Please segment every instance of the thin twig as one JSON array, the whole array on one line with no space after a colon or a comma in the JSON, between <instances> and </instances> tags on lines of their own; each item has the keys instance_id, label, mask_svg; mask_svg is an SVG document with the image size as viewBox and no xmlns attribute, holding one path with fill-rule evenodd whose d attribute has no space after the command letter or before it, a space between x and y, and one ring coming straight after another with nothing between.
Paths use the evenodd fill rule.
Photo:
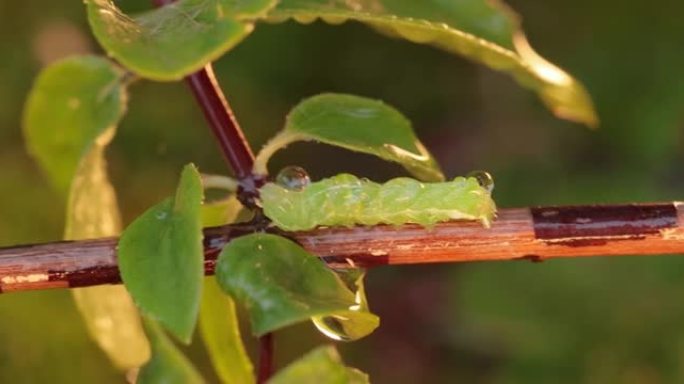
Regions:
<instances>
[{"instance_id":1,"label":"thin twig","mask_svg":"<svg viewBox=\"0 0 684 384\"><path fill-rule=\"evenodd\" d=\"M207 65L205 68L187 77L186 79L214 134L225 158L239 180L251 177L254 160L254 156L222 91L214 75L211 65Z\"/></svg>"},{"instance_id":2,"label":"thin twig","mask_svg":"<svg viewBox=\"0 0 684 384\"><path fill-rule=\"evenodd\" d=\"M439 224L432 228L424 228L416 225L339 228L322 228L306 232L286 233L271 229L298 242L311 253L319 256L329 264L336 267L355 265L366 267L389 265L528 259L534 261L560 257L675 254L684 252L684 204L670 203L527 208L517 209L502 209L490 228L484 228L477 222L448 222ZM120 283L116 254L116 238L19 246L0 249L0 287L3 292L88 286ZM205 229L205 272L212 275L217 256L225 244L232 239L259 230L250 224L239 224Z\"/></svg>"},{"instance_id":3,"label":"thin twig","mask_svg":"<svg viewBox=\"0 0 684 384\"><path fill-rule=\"evenodd\" d=\"M257 384L262 384L268 382L274 371L274 346L275 342L273 333L267 333L259 338L260 349L259 354L259 366L257 380Z\"/></svg>"}]
</instances>

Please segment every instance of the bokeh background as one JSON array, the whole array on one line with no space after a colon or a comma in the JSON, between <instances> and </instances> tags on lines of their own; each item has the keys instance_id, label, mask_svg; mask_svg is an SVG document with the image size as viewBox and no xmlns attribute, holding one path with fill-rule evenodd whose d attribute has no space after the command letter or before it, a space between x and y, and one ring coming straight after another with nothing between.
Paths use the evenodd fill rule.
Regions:
<instances>
[{"instance_id":1,"label":"bokeh background","mask_svg":"<svg viewBox=\"0 0 684 384\"><path fill-rule=\"evenodd\" d=\"M684 2L517 0L508 2L522 15L529 39L539 52L583 81L593 96L602 122L597 132L553 118L532 93L520 88L508 77L432 48L383 37L354 22L343 26L281 24L260 26L250 38L215 64L216 72L253 146L257 148L282 126L285 113L302 98L325 91L344 92L382 99L404 111L450 177L476 169L490 170L496 181L495 198L501 207L557 204L676 200L684 194L684 33ZM513 262L386 268L370 271L368 282L370 304L382 317L381 330L363 341L339 347L348 363L370 373L376 383L684 383L684 256L555 259L541 264ZM25 150L21 130L21 107L34 78L43 65L69 54L101 51L89 33L81 1L0 0L0 246L60 239L65 204L49 186ZM127 222L172 191L181 165L194 161L205 172L224 173L225 167L197 106L182 83L156 83L141 81L132 86L128 112L108 153L110 168ZM0 295L0 383L124 383L89 339L67 291L50 291ZM303 165L315 179L346 171L381 181L401 174L401 168L364 156L313 144L297 144L274 157L274 169L291 164ZM280 366L324 340L307 324L278 334L278 361ZM189 350L195 362L214 380L199 341ZM118 2L127 9L144 8L146 4L130 0Z\"/></svg>"}]
</instances>

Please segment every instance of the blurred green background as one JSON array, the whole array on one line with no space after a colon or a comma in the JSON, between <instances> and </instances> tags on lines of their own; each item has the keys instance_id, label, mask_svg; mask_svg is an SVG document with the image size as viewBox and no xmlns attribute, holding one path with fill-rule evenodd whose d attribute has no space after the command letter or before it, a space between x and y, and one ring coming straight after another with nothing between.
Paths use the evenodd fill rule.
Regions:
<instances>
[{"instance_id":1,"label":"blurred green background","mask_svg":"<svg viewBox=\"0 0 684 384\"><path fill-rule=\"evenodd\" d=\"M684 2L519 0L509 2L523 17L528 37L537 50L584 82L594 98L603 125L596 132L553 118L533 94L517 86L510 78L432 48L385 38L356 23L342 26L281 24L262 26L240 46L215 64L216 72L253 146L257 148L282 125L287 110L302 98L325 91L344 92L382 99L404 111L450 177L476 169L490 170L496 181L495 198L501 207L556 204L675 200L684 192L684 136L684 23ZM369 373L376 383L684 383L684 257L662 257L561 259L539 264L511 262L388 268L370 271L368 285L371 306L383 317L380 331L360 342L340 347L347 362ZM100 51L87 29L83 6L79 1L0 0L0 244L4 246L60 239L65 204L47 183L24 149L21 131L21 113L24 98L41 66L68 54ZM181 165L193 161L205 172L222 173L226 169L197 106L182 83L139 82L132 86L129 110L107 155L126 221L171 192ZM88 339L67 291L49 291L0 295L0 382L23 383L125 382ZM380 180L402 174L399 167L364 156L312 144L298 144L275 156L273 169L294 163L306 167L315 179L344 171ZM281 366L322 340L307 324L278 334L278 361ZM190 349L196 364L209 369L200 345ZM130 10L147 5L130 0L119 2Z\"/></svg>"}]
</instances>

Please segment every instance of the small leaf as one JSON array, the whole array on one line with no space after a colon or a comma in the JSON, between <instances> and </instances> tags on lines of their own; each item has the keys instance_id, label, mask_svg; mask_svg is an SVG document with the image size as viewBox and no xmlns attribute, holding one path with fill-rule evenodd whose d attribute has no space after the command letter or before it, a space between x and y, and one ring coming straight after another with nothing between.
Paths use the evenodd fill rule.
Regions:
<instances>
[{"instance_id":1,"label":"small leaf","mask_svg":"<svg viewBox=\"0 0 684 384\"><path fill-rule=\"evenodd\" d=\"M274 0L260 0L247 2L230 0L183 0L131 17L125 14L110 0L86 0L89 22L97 39L110 55L141 76L155 80L164 81L177 80L200 69L235 46L253 30L253 24L239 20L264 14L274 4Z\"/></svg>"},{"instance_id":2,"label":"small leaf","mask_svg":"<svg viewBox=\"0 0 684 384\"><path fill-rule=\"evenodd\" d=\"M138 384L201 384L205 382L201 376L191 363L165 334L161 327L151 320L146 320L145 326L152 345L152 358L141 369L137 381Z\"/></svg>"},{"instance_id":3,"label":"small leaf","mask_svg":"<svg viewBox=\"0 0 684 384\"><path fill-rule=\"evenodd\" d=\"M444 177L435 160L417 138L408 120L398 111L380 101L344 94L322 94L305 100L295 107L288 116L284 131L267 145L257 159L257 173L266 173L265 165L273 152L294 141L314 140L356 151L371 154L386 160L398 162L418 178L428 181L442 181Z\"/></svg>"},{"instance_id":4,"label":"small leaf","mask_svg":"<svg viewBox=\"0 0 684 384\"><path fill-rule=\"evenodd\" d=\"M44 69L32 89L24 114L24 130L28 147L55 187L68 195L66 222L64 236L66 240L88 239L118 235L121 227L115 192L108 179L104 151L114 135L115 127L125 110L126 94L120 83L122 72L107 60L91 56L67 58ZM137 310L125 289L119 285L75 289L71 291L90 335L118 368L125 370L138 367L149 359L150 350Z\"/></svg>"},{"instance_id":5,"label":"small leaf","mask_svg":"<svg viewBox=\"0 0 684 384\"><path fill-rule=\"evenodd\" d=\"M559 117L593 126L598 122L591 100L583 86L564 71L539 56L529 45L521 29L517 15L497 1L477 0L460 1L428 0L366 0L344 1L314 0L282 0L267 16L268 21L280 21L291 19L307 24L319 18L334 25L350 20L365 23L385 34L402 38L417 43L428 44L486 65L493 69L510 73L522 85L536 91L547 106Z\"/></svg>"},{"instance_id":6,"label":"small leaf","mask_svg":"<svg viewBox=\"0 0 684 384\"><path fill-rule=\"evenodd\" d=\"M120 83L122 72L106 59L92 56L81 56L66 59L53 64L42 71L30 92L24 112L24 131L29 152L34 156L53 184L61 192L66 194L74 174L82 158L88 154L91 148L98 140L109 141L114 132L113 128L119 121L125 111L126 93Z\"/></svg>"},{"instance_id":7,"label":"small leaf","mask_svg":"<svg viewBox=\"0 0 684 384\"><path fill-rule=\"evenodd\" d=\"M204 289L200 314L200 330L213 364L222 382L228 384L251 384L255 382L253 367L242 341L238 324L238 319L234 301L230 296L223 293L213 277L205 278Z\"/></svg>"},{"instance_id":8,"label":"small leaf","mask_svg":"<svg viewBox=\"0 0 684 384\"><path fill-rule=\"evenodd\" d=\"M150 347L142 328L137 309L125 288L121 286L102 286L72 289L72 293L79 311L83 317L90 334L118 368L125 370L139 367L149 359ZM67 222L64 236L66 240L90 239L118 235L121 226L117 202L114 190L108 180L104 155L104 147L112 136L113 129L104 133L81 162L71 187L67 209Z\"/></svg>"},{"instance_id":9,"label":"small leaf","mask_svg":"<svg viewBox=\"0 0 684 384\"><path fill-rule=\"evenodd\" d=\"M151 318L156 320L185 343L189 343L197 320L201 296L202 280L204 275L202 237L201 214L202 188L199 173L193 165L188 165L184 169L174 198L166 200L151 208L135 220L123 233L118 245L119 264L123 281L140 309Z\"/></svg>"},{"instance_id":10,"label":"small leaf","mask_svg":"<svg viewBox=\"0 0 684 384\"><path fill-rule=\"evenodd\" d=\"M365 270L354 268L336 271L351 291L355 292L355 300L356 304L347 310L336 312L326 316L321 316L313 317L312 321L320 332L334 340L339 341L354 341L370 335L380 324L380 318L376 315L370 312L365 292L364 282L365 274Z\"/></svg>"},{"instance_id":11,"label":"small leaf","mask_svg":"<svg viewBox=\"0 0 684 384\"><path fill-rule=\"evenodd\" d=\"M343 362L335 348L331 346L324 346L313 350L286 367L270 380L267 382L270 384L314 384L322 383L331 384L359 384L370 383L367 375L355 369L344 366Z\"/></svg>"},{"instance_id":12,"label":"small leaf","mask_svg":"<svg viewBox=\"0 0 684 384\"><path fill-rule=\"evenodd\" d=\"M311 316L320 316L346 309L355 304L354 295L334 273L318 258L308 253L297 244L285 238L268 234L251 234L231 241L220 254L216 269L216 274L220 287L247 308L251 321L253 334L259 336L295 323L308 320Z\"/></svg>"},{"instance_id":13,"label":"small leaf","mask_svg":"<svg viewBox=\"0 0 684 384\"><path fill-rule=\"evenodd\" d=\"M125 371L139 367L150 358L150 347L143 331L137 309L124 286L117 285L104 285L92 287L75 289L71 291L78 309L85 322L90 335L111 360L117 368Z\"/></svg>"}]
</instances>

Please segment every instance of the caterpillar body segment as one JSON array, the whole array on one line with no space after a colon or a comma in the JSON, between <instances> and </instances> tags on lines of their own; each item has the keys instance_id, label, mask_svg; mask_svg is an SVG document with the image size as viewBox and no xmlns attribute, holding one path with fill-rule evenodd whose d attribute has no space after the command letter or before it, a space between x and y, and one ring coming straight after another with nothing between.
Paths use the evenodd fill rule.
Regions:
<instances>
[{"instance_id":1,"label":"caterpillar body segment","mask_svg":"<svg viewBox=\"0 0 684 384\"><path fill-rule=\"evenodd\" d=\"M489 191L481 186L475 177L458 177L449 182L427 183L405 177L393 179L383 184L373 182L348 174L341 174L311 184L298 191L288 189L274 183L268 183L260 189L261 202L265 214L279 228L289 231L309 230L319 226L344 226L385 224L396 225L412 223L430 227L439 222L454 220L479 220L484 226L488 226L495 215L496 207Z\"/></svg>"}]
</instances>

